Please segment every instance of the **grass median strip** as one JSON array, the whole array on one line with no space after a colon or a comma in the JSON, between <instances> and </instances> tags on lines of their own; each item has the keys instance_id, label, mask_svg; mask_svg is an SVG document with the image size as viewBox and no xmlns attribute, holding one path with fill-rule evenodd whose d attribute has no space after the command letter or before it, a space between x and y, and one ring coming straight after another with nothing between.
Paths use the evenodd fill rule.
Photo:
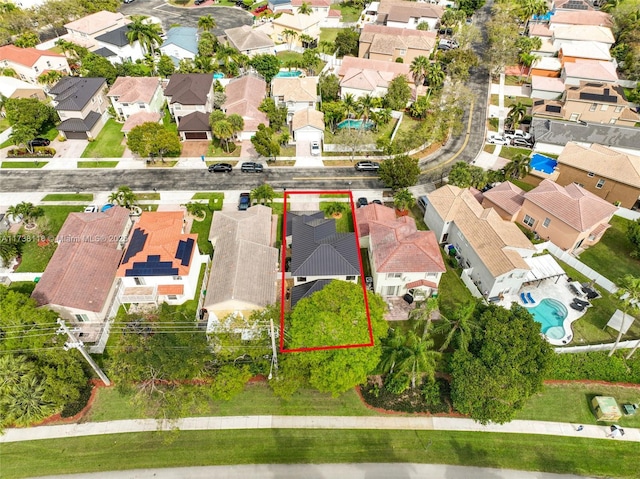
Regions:
<instances>
[{"instance_id":1,"label":"grass median strip","mask_svg":"<svg viewBox=\"0 0 640 479\"><path fill-rule=\"evenodd\" d=\"M4 160L6 161L2 161L2 167L7 169L11 168L15 169L42 168L49 162L36 160L32 161L8 161Z\"/></svg>"},{"instance_id":2,"label":"grass median strip","mask_svg":"<svg viewBox=\"0 0 640 479\"><path fill-rule=\"evenodd\" d=\"M51 201L52 202L77 201L88 202L93 201L94 195L89 193L85 194L63 193L55 193L51 194L47 194L41 201L47 202Z\"/></svg>"},{"instance_id":3,"label":"grass median strip","mask_svg":"<svg viewBox=\"0 0 640 479\"><path fill-rule=\"evenodd\" d=\"M637 453L637 443L535 435L440 431L360 430L268 430L198 431L182 431L122 434L24 442L3 444L3 478L15 479L45 474L60 474L146 468L198 466L224 464L305 463L415 462L503 468L626 478L637 477L637 462L629 459Z\"/></svg>"},{"instance_id":4,"label":"grass median strip","mask_svg":"<svg viewBox=\"0 0 640 479\"><path fill-rule=\"evenodd\" d=\"M119 161L78 161L77 166L79 168L114 168L118 165Z\"/></svg>"}]
</instances>

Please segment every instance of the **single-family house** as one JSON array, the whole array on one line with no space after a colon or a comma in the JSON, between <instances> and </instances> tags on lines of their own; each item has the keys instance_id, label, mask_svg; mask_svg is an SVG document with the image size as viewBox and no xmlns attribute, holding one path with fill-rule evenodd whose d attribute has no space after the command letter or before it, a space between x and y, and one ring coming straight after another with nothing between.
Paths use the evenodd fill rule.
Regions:
<instances>
[{"instance_id":1,"label":"single-family house","mask_svg":"<svg viewBox=\"0 0 640 479\"><path fill-rule=\"evenodd\" d=\"M565 86L563 81L559 78L540 76L531 76L531 98L535 99L554 100L559 98L564 94Z\"/></svg>"},{"instance_id":2,"label":"single-family house","mask_svg":"<svg viewBox=\"0 0 640 479\"><path fill-rule=\"evenodd\" d=\"M640 194L640 156L624 153L599 144L592 144L588 147L572 141L567 143L557 160L559 173L556 182L562 185L569 185L575 183L584 189L610 203L619 205L625 208L631 208L635 206Z\"/></svg>"},{"instance_id":3,"label":"single-family house","mask_svg":"<svg viewBox=\"0 0 640 479\"><path fill-rule=\"evenodd\" d=\"M116 113L117 118L121 121L127 120L131 116L140 112L148 112L160 113L165 101L165 97L163 91L161 78L157 77L118 77L107 94Z\"/></svg>"},{"instance_id":4,"label":"single-family house","mask_svg":"<svg viewBox=\"0 0 640 479\"><path fill-rule=\"evenodd\" d=\"M551 10L557 13L561 11L568 10L570 11L575 10L588 10L593 11L594 9L593 2L586 0L553 0L551 3Z\"/></svg>"},{"instance_id":5,"label":"single-family house","mask_svg":"<svg viewBox=\"0 0 640 479\"><path fill-rule=\"evenodd\" d=\"M291 291L291 302L292 308L301 299L325 286L329 282L335 279L357 283L358 277L361 276L359 251L355 233L337 233L335 219L331 218L327 219L322 211L311 211L295 212L291 211L286 214L287 219L286 230L287 242L291 248L290 272L294 285Z\"/></svg>"},{"instance_id":6,"label":"single-family house","mask_svg":"<svg viewBox=\"0 0 640 479\"><path fill-rule=\"evenodd\" d=\"M225 103L222 105L222 109L227 115L236 114L240 115L244 120L244 130L238 134L239 140L248 140L255 135L258 129L258 125L262 123L268 126L268 119L265 113L259 110L260 105L266 96L266 83L263 79L253 75L250 74L231 80L225 89L226 99Z\"/></svg>"},{"instance_id":7,"label":"single-family house","mask_svg":"<svg viewBox=\"0 0 640 479\"><path fill-rule=\"evenodd\" d=\"M361 247L367 247L375 293L388 297L403 297L407 292L415 296L429 297L437 291L440 279L446 269L435 234L430 231L419 231L413 218L406 216L396 218L395 209L377 204L372 204L356 209L355 213Z\"/></svg>"},{"instance_id":8,"label":"single-family house","mask_svg":"<svg viewBox=\"0 0 640 479\"><path fill-rule=\"evenodd\" d=\"M613 28L613 21L611 15L602 11L588 10L577 10L570 9L557 11L550 17L549 24L549 28L554 31L556 28L575 25L580 26L600 26L609 28Z\"/></svg>"},{"instance_id":9,"label":"single-family house","mask_svg":"<svg viewBox=\"0 0 640 479\"><path fill-rule=\"evenodd\" d=\"M586 82L582 81L578 86L567 86L561 100L557 101L552 100L535 102L532 111L534 116L544 117L561 118L572 121L577 121L614 124L626 126L634 126L636 122L640 121L640 116L631 109L625 98L621 87L610 83Z\"/></svg>"},{"instance_id":10,"label":"single-family house","mask_svg":"<svg viewBox=\"0 0 640 479\"><path fill-rule=\"evenodd\" d=\"M161 123L162 119L162 114L157 112L145 111L140 111L129 116L122 126L121 131L126 138L132 129L145 123Z\"/></svg>"},{"instance_id":11,"label":"single-family house","mask_svg":"<svg viewBox=\"0 0 640 479\"><path fill-rule=\"evenodd\" d=\"M272 79L271 86L271 95L277 106L286 106L288 111L289 119L293 116L294 113L300 110L305 110L309 108L315 109L319 98L317 91L318 85L318 77L277 77Z\"/></svg>"},{"instance_id":12,"label":"single-family house","mask_svg":"<svg viewBox=\"0 0 640 479\"><path fill-rule=\"evenodd\" d=\"M410 71L410 65L405 63L400 63L345 56L337 73L340 80L341 94L343 96L349 92L356 98L366 95L381 97L386 94L390 83L396 76L403 75L406 77L410 87L414 87Z\"/></svg>"},{"instance_id":13,"label":"single-family house","mask_svg":"<svg viewBox=\"0 0 640 479\"><path fill-rule=\"evenodd\" d=\"M108 316L115 297L116 273L122 257L124 243L131 227L130 212L124 208L115 206L103 212L87 213L70 213L65 221L56 238L57 247L53 255L32 294L32 298L41 306L46 306L58 312L61 318L70 321L83 332L86 325L88 330L95 329L97 322L100 326Z\"/></svg>"},{"instance_id":14,"label":"single-family house","mask_svg":"<svg viewBox=\"0 0 640 479\"><path fill-rule=\"evenodd\" d=\"M210 114L199 111L193 111L180 118L177 129L181 140L212 140L212 135L209 119Z\"/></svg>"},{"instance_id":15,"label":"single-family house","mask_svg":"<svg viewBox=\"0 0 640 479\"><path fill-rule=\"evenodd\" d=\"M618 76L614 62L585 60L579 59L574 62L568 62L564 64L562 71L561 77L566 85L578 86L583 82L596 82L616 84L618 80Z\"/></svg>"},{"instance_id":16,"label":"single-family house","mask_svg":"<svg viewBox=\"0 0 640 479\"><path fill-rule=\"evenodd\" d=\"M521 230L513 223L503 220L497 212L491 208L485 209L468 189L463 189L450 185L446 185L428 194L424 219L429 229L433 231L438 241L452 246L462 269L462 279L474 294L492 298L505 294L518 292L531 268L524 259L532 257L536 250Z\"/></svg>"},{"instance_id":17,"label":"single-family house","mask_svg":"<svg viewBox=\"0 0 640 479\"><path fill-rule=\"evenodd\" d=\"M228 44L237 50L241 53L250 57L260 54L272 54L274 50L275 45L272 39L262 31L254 29L246 25L224 30L225 38Z\"/></svg>"},{"instance_id":18,"label":"single-family house","mask_svg":"<svg viewBox=\"0 0 640 479\"><path fill-rule=\"evenodd\" d=\"M108 119L108 107L110 103L106 96L107 84L105 78L94 78L64 77L47 92L53 99L54 106L61 120L57 128L67 139L83 139L96 138Z\"/></svg>"},{"instance_id":19,"label":"single-family house","mask_svg":"<svg viewBox=\"0 0 640 479\"><path fill-rule=\"evenodd\" d=\"M416 57L421 56L429 57L436 45L436 33L429 31L413 30L395 27L390 27L382 25L365 24L360 35L358 57L378 60L395 62L399 58L405 63L411 63Z\"/></svg>"},{"instance_id":20,"label":"single-family house","mask_svg":"<svg viewBox=\"0 0 640 479\"><path fill-rule=\"evenodd\" d=\"M558 50L558 59L564 64L581 60L606 61L613 61L610 52L610 45L595 41L563 41Z\"/></svg>"},{"instance_id":21,"label":"single-family house","mask_svg":"<svg viewBox=\"0 0 640 479\"><path fill-rule=\"evenodd\" d=\"M547 56L541 56L532 62L530 73L532 78L535 77L542 77L557 78L561 76L562 65L558 58Z\"/></svg>"},{"instance_id":22,"label":"single-family house","mask_svg":"<svg viewBox=\"0 0 640 479\"><path fill-rule=\"evenodd\" d=\"M166 39L160 47L161 53L172 58L173 62L177 67L181 59L194 59L198 52L198 32L196 27L171 27L166 34Z\"/></svg>"},{"instance_id":23,"label":"single-family house","mask_svg":"<svg viewBox=\"0 0 640 479\"><path fill-rule=\"evenodd\" d=\"M314 141L322 142L324 139L324 113L313 108L308 108L303 110L299 110L294 113L292 117L291 126L294 142L307 141L311 142Z\"/></svg>"},{"instance_id":24,"label":"single-family house","mask_svg":"<svg viewBox=\"0 0 640 479\"><path fill-rule=\"evenodd\" d=\"M209 313L209 322L218 322L228 315L248 315L252 311L261 309L276 302L278 290L278 249L274 248L275 238L273 233L278 220L270 208L260 205L249 207L246 211L215 211L209 236L214 249L214 253L203 306Z\"/></svg>"},{"instance_id":25,"label":"single-family house","mask_svg":"<svg viewBox=\"0 0 640 479\"><path fill-rule=\"evenodd\" d=\"M291 0L291 7L290 7L293 11L297 11L301 7L304 2L311 8L312 12L311 14L318 16L322 18L326 18L329 14L330 9L333 2L330 0Z\"/></svg>"},{"instance_id":26,"label":"single-family house","mask_svg":"<svg viewBox=\"0 0 640 479\"><path fill-rule=\"evenodd\" d=\"M609 222L617 207L593 194L574 183L562 186L546 178L533 190L526 192L509 182L505 182L483 193L482 207L493 207L504 219L516 222L536 233L539 237L550 241L564 250L571 251L597 243L609 226Z\"/></svg>"},{"instance_id":27,"label":"single-family house","mask_svg":"<svg viewBox=\"0 0 640 479\"><path fill-rule=\"evenodd\" d=\"M273 19L273 27L272 40L279 44L286 43L292 46L302 47L307 44L299 37L306 35L312 39L308 46L314 46L319 38L320 32L320 24L321 18L316 15L308 15L299 13L295 10L293 14L284 13L279 17ZM295 36L287 36L284 32L288 30L295 32Z\"/></svg>"},{"instance_id":28,"label":"single-family house","mask_svg":"<svg viewBox=\"0 0 640 479\"><path fill-rule=\"evenodd\" d=\"M615 42L615 38L611 29L607 27L591 25L573 25L569 26L559 26L552 30L552 41L555 48L558 49L566 42L573 42L584 41L600 43L610 49Z\"/></svg>"},{"instance_id":29,"label":"single-family house","mask_svg":"<svg viewBox=\"0 0 640 479\"><path fill-rule=\"evenodd\" d=\"M97 45L95 37L121 27L131 22L122 13L105 11L100 11L63 25L68 33L62 37L68 41L72 42L90 49L94 49Z\"/></svg>"},{"instance_id":30,"label":"single-family house","mask_svg":"<svg viewBox=\"0 0 640 479\"><path fill-rule=\"evenodd\" d=\"M213 75L194 73L186 74L174 73L170 78L164 92L171 115L175 118L178 123L182 117L195 111L206 113L212 112L213 106Z\"/></svg>"},{"instance_id":31,"label":"single-family house","mask_svg":"<svg viewBox=\"0 0 640 479\"><path fill-rule=\"evenodd\" d=\"M184 211L160 211L150 212L144 211L134 226L117 272L120 283L119 290L119 299L121 303L157 303L182 304L188 300L194 299L198 286L198 282L201 266L208 261L208 257L199 253L197 243L197 235L184 232L185 220Z\"/></svg>"},{"instance_id":32,"label":"single-family house","mask_svg":"<svg viewBox=\"0 0 640 479\"><path fill-rule=\"evenodd\" d=\"M415 30L420 23L427 23L431 31L435 30L444 12L444 8L435 4L423 2L413 2L402 0L381 0L378 8L377 19L377 23L388 26Z\"/></svg>"},{"instance_id":33,"label":"single-family house","mask_svg":"<svg viewBox=\"0 0 640 479\"><path fill-rule=\"evenodd\" d=\"M25 82L16 78L5 76L0 76L0 95L6 98L36 98L42 100L46 99L46 94L41 86Z\"/></svg>"},{"instance_id":34,"label":"single-family house","mask_svg":"<svg viewBox=\"0 0 640 479\"><path fill-rule=\"evenodd\" d=\"M135 62L144 58L144 49L138 40L130 42L127 36L129 29L129 25L124 25L99 35L95 37L98 47L94 52L106 58L113 64L129 62Z\"/></svg>"},{"instance_id":35,"label":"single-family house","mask_svg":"<svg viewBox=\"0 0 640 479\"><path fill-rule=\"evenodd\" d=\"M20 48L13 45L5 45L0 47L0 67L13 70L21 80L34 84L38 84L38 78L44 73L51 71L58 71L65 76L70 73L70 69L67 60L65 56L48 50L39 50L35 48Z\"/></svg>"}]
</instances>

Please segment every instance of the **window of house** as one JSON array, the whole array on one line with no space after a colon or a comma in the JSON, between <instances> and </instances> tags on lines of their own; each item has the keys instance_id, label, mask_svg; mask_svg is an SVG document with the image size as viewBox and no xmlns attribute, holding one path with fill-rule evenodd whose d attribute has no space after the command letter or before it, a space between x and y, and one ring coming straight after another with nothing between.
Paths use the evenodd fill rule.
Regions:
<instances>
[{"instance_id":1,"label":"window of house","mask_svg":"<svg viewBox=\"0 0 640 479\"><path fill-rule=\"evenodd\" d=\"M402 274L403 273L387 273L386 276L387 279L392 279L401 278Z\"/></svg>"},{"instance_id":2,"label":"window of house","mask_svg":"<svg viewBox=\"0 0 640 479\"><path fill-rule=\"evenodd\" d=\"M523 218L523 223L528 226L532 228L535 223L535 219L529 216L530 215L525 215L524 220Z\"/></svg>"},{"instance_id":3,"label":"window of house","mask_svg":"<svg viewBox=\"0 0 640 479\"><path fill-rule=\"evenodd\" d=\"M616 123L616 119L614 118L612 118L609 120L609 124L614 124Z\"/></svg>"},{"instance_id":4,"label":"window of house","mask_svg":"<svg viewBox=\"0 0 640 479\"><path fill-rule=\"evenodd\" d=\"M551 221L550 218L545 218L545 220L543 222L543 227L547 228L549 225Z\"/></svg>"},{"instance_id":5,"label":"window of house","mask_svg":"<svg viewBox=\"0 0 640 479\"><path fill-rule=\"evenodd\" d=\"M387 286L384 288L383 295L386 296L395 296L397 293L397 286Z\"/></svg>"},{"instance_id":6,"label":"window of house","mask_svg":"<svg viewBox=\"0 0 640 479\"><path fill-rule=\"evenodd\" d=\"M145 285L145 283L144 278L138 277L134 277L134 281L136 285Z\"/></svg>"},{"instance_id":7,"label":"window of house","mask_svg":"<svg viewBox=\"0 0 640 479\"><path fill-rule=\"evenodd\" d=\"M584 187L584 184L576 182L573 183L580 187Z\"/></svg>"},{"instance_id":8,"label":"window of house","mask_svg":"<svg viewBox=\"0 0 640 479\"><path fill-rule=\"evenodd\" d=\"M593 172L589 172L586 174L590 177L594 177L594 173Z\"/></svg>"},{"instance_id":9,"label":"window of house","mask_svg":"<svg viewBox=\"0 0 640 479\"><path fill-rule=\"evenodd\" d=\"M406 49L400 49L399 54L401 56L407 55L406 54Z\"/></svg>"},{"instance_id":10,"label":"window of house","mask_svg":"<svg viewBox=\"0 0 640 479\"><path fill-rule=\"evenodd\" d=\"M305 277L299 277L296 279L300 282L306 282L307 280L307 278Z\"/></svg>"},{"instance_id":11,"label":"window of house","mask_svg":"<svg viewBox=\"0 0 640 479\"><path fill-rule=\"evenodd\" d=\"M347 276L346 279L348 281L353 281L355 280L355 276Z\"/></svg>"},{"instance_id":12,"label":"window of house","mask_svg":"<svg viewBox=\"0 0 640 479\"><path fill-rule=\"evenodd\" d=\"M622 112L623 108L623 106L617 106L615 109L615 113L619 113Z\"/></svg>"},{"instance_id":13,"label":"window of house","mask_svg":"<svg viewBox=\"0 0 640 479\"><path fill-rule=\"evenodd\" d=\"M88 322L89 320L88 316L85 314L75 314L76 319L81 322Z\"/></svg>"},{"instance_id":14,"label":"window of house","mask_svg":"<svg viewBox=\"0 0 640 479\"><path fill-rule=\"evenodd\" d=\"M176 300L178 299L177 295L167 295L167 299L170 300Z\"/></svg>"},{"instance_id":15,"label":"window of house","mask_svg":"<svg viewBox=\"0 0 640 479\"><path fill-rule=\"evenodd\" d=\"M570 117L570 121L577 121L579 117L579 113L572 113Z\"/></svg>"},{"instance_id":16,"label":"window of house","mask_svg":"<svg viewBox=\"0 0 640 479\"><path fill-rule=\"evenodd\" d=\"M50 61L46 61L46 63L47 67L51 67L51 62Z\"/></svg>"},{"instance_id":17,"label":"window of house","mask_svg":"<svg viewBox=\"0 0 640 479\"><path fill-rule=\"evenodd\" d=\"M596 185L597 190L598 189L601 189L605 183L605 180L603 179L599 179Z\"/></svg>"},{"instance_id":18,"label":"window of house","mask_svg":"<svg viewBox=\"0 0 640 479\"><path fill-rule=\"evenodd\" d=\"M597 107L597 104L595 103L593 103L590 107L589 111L594 112L592 111L596 111Z\"/></svg>"},{"instance_id":19,"label":"window of house","mask_svg":"<svg viewBox=\"0 0 640 479\"><path fill-rule=\"evenodd\" d=\"M601 111L607 111L608 107L608 105L604 104L602 105L601 106Z\"/></svg>"},{"instance_id":20,"label":"window of house","mask_svg":"<svg viewBox=\"0 0 640 479\"><path fill-rule=\"evenodd\" d=\"M36 66L33 67L35 72L37 73L39 72L39 68Z\"/></svg>"}]
</instances>

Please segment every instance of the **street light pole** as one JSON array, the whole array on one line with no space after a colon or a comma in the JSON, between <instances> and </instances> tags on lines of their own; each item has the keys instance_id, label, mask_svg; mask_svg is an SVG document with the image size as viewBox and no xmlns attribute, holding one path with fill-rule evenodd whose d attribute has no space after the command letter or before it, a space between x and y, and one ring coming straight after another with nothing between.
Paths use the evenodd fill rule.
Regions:
<instances>
[{"instance_id":1,"label":"street light pole","mask_svg":"<svg viewBox=\"0 0 640 479\"><path fill-rule=\"evenodd\" d=\"M87 352L84 347L84 343L76 338L62 319L58 318L57 321L60 327L56 332L56 334L61 334L66 333L70 340L70 342L66 342L63 349L66 351L70 349L78 349L88 363L106 386L110 386L111 382L105 374Z\"/></svg>"}]
</instances>

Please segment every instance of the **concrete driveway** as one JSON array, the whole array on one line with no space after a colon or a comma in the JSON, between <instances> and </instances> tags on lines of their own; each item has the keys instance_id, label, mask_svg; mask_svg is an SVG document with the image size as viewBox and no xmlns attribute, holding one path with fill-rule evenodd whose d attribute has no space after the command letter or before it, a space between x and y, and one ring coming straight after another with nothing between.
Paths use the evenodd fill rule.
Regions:
<instances>
[{"instance_id":1,"label":"concrete driveway","mask_svg":"<svg viewBox=\"0 0 640 479\"><path fill-rule=\"evenodd\" d=\"M164 30L168 31L173 24L188 27L197 27L198 17L211 14L217 23L214 34L221 35L225 29L253 24L253 15L244 10L237 7L230 7L212 6L212 0L208 0L205 4L195 7L180 7L169 5L165 0L136 0L128 4L122 4L120 12L126 15L141 15L157 17L161 20Z\"/></svg>"},{"instance_id":2,"label":"concrete driveway","mask_svg":"<svg viewBox=\"0 0 640 479\"><path fill-rule=\"evenodd\" d=\"M55 158L67 158L76 159L80 158L82 154L88 145L88 140L67 140L63 142L57 140L57 139L51 142L50 146L56 150Z\"/></svg>"}]
</instances>

